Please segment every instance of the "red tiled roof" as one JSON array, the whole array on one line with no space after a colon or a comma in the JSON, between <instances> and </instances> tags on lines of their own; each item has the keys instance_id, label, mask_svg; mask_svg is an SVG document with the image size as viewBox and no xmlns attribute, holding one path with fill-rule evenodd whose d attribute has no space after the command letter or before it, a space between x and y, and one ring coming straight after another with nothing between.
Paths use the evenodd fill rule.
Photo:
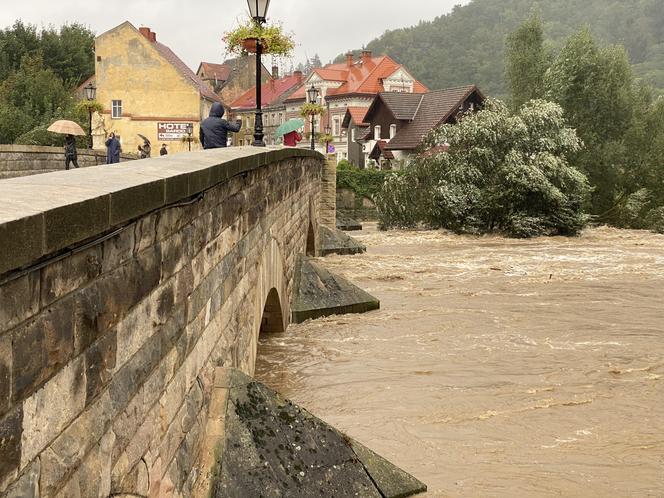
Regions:
<instances>
[{"instance_id":1,"label":"red tiled roof","mask_svg":"<svg viewBox=\"0 0 664 498\"><path fill-rule=\"evenodd\" d=\"M342 125L344 128L348 128L352 121L355 125L360 126L368 126L368 123L364 122L368 109L369 108L361 107L353 107L349 106L346 109Z\"/></svg>"},{"instance_id":2,"label":"red tiled roof","mask_svg":"<svg viewBox=\"0 0 664 498\"><path fill-rule=\"evenodd\" d=\"M177 69L184 78L198 89L201 96L216 102L221 102L220 97L214 93L210 87L189 68L170 48L159 42L155 41L151 43L163 57L172 65Z\"/></svg>"},{"instance_id":3,"label":"red tiled roof","mask_svg":"<svg viewBox=\"0 0 664 498\"><path fill-rule=\"evenodd\" d=\"M261 87L261 106L268 106L276 102L290 90L301 84L301 76L290 75L276 80L272 79L265 83ZM233 109L252 109L256 108L256 87L254 86L229 105Z\"/></svg>"},{"instance_id":4,"label":"red tiled roof","mask_svg":"<svg viewBox=\"0 0 664 498\"><path fill-rule=\"evenodd\" d=\"M231 73L232 69L229 65L204 62L201 62L198 72L201 77L205 79L215 80L222 81L226 81Z\"/></svg>"},{"instance_id":5,"label":"red tiled roof","mask_svg":"<svg viewBox=\"0 0 664 498\"><path fill-rule=\"evenodd\" d=\"M329 81L343 82L339 88L327 90L326 96L338 96L357 93L376 94L385 91L383 81L403 67L388 56L381 56L358 60L351 67L346 63L333 64L314 70L317 75L323 79ZM306 88L303 87L292 95L288 100L301 100L306 98ZM419 81L415 80L413 89L413 93L424 93L429 90Z\"/></svg>"}]
</instances>

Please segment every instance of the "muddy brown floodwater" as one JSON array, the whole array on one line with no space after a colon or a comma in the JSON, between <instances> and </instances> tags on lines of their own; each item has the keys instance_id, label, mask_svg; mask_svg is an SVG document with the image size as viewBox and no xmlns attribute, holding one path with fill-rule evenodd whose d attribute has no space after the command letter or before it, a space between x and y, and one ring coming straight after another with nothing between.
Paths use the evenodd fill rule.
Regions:
<instances>
[{"instance_id":1,"label":"muddy brown floodwater","mask_svg":"<svg viewBox=\"0 0 664 498\"><path fill-rule=\"evenodd\" d=\"M457 236L441 232L379 232L372 226L353 235L368 246L367 255L324 258L325 267L350 279L382 300L382 310L368 314L328 318L291 326L286 334L261 337L257 376L272 387L416 476L430 486L427 496L472 497L664 497L664 235L604 228L589 230L578 238L544 238L528 241Z\"/></svg>"}]
</instances>

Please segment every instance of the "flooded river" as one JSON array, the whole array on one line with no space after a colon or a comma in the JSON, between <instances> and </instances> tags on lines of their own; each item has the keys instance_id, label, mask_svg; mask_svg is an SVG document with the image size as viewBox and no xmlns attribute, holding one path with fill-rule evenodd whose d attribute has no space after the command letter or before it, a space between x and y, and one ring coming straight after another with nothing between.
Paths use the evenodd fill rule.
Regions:
<instances>
[{"instance_id":1,"label":"flooded river","mask_svg":"<svg viewBox=\"0 0 664 498\"><path fill-rule=\"evenodd\" d=\"M382 300L382 310L368 314L328 318L290 327L286 334L262 337L256 374L261 380L429 484L428 496L471 497L664 497L664 236L605 228L589 230L580 238L545 238L528 241L454 236L443 232L378 232L371 227L353 235L368 246L367 255L324 258L324 264L331 270L345 276Z\"/></svg>"}]
</instances>

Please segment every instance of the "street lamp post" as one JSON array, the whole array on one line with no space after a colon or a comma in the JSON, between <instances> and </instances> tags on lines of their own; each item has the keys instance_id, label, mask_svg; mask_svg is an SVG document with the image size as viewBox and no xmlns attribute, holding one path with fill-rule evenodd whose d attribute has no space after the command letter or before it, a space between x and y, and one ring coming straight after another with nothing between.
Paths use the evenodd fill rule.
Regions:
<instances>
[{"instance_id":1,"label":"street lamp post","mask_svg":"<svg viewBox=\"0 0 664 498\"><path fill-rule=\"evenodd\" d=\"M261 88L262 84L261 71L262 66L261 59L263 48L260 38L256 45L256 108L253 146L265 147L263 128L262 109L262 101ZM258 25L265 23L270 0L247 0L251 16Z\"/></svg>"},{"instance_id":2,"label":"street lamp post","mask_svg":"<svg viewBox=\"0 0 664 498\"><path fill-rule=\"evenodd\" d=\"M328 125L325 128L325 133L326 137L330 137L331 135L331 128L328 123ZM327 155L329 152L329 141L326 141L325 148L325 154Z\"/></svg>"},{"instance_id":3,"label":"street lamp post","mask_svg":"<svg viewBox=\"0 0 664 498\"><path fill-rule=\"evenodd\" d=\"M84 87L87 100L90 102L94 101L96 96L96 88L91 81L87 86ZM92 125L92 109L89 105L88 109L89 113L89 148L91 149L93 148Z\"/></svg>"},{"instance_id":4,"label":"street lamp post","mask_svg":"<svg viewBox=\"0 0 664 498\"><path fill-rule=\"evenodd\" d=\"M318 100L319 91L316 87L312 85L307 91L308 99L310 104L316 104ZM315 150L315 115L311 113L311 150Z\"/></svg>"},{"instance_id":5,"label":"street lamp post","mask_svg":"<svg viewBox=\"0 0 664 498\"><path fill-rule=\"evenodd\" d=\"M191 151L191 144L193 140L193 124L189 123L186 129L188 146L188 150Z\"/></svg>"}]
</instances>

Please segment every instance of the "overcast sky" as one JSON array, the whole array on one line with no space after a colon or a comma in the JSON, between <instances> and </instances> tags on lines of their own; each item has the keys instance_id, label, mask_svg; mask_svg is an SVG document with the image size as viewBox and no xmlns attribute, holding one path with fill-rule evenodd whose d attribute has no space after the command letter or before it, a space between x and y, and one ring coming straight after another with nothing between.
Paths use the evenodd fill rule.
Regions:
<instances>
[{"instance_id":1,"label":"overcast sky","mask_svg":"<svg viewBox=\"0 0 664 498\"><path fill-rule=\"evenodd\" d=\"M221 38L223 32L237 25L248 10L246 0L115 0L104 2L97 0L0 0L0 27L10 26L17 18L39 26L56 25L76 21L86 25L98 35L125 21L129 21L137 27L149 26L157 33L158 40L169 46L195 71L200 61L222 62L225 50ZM317 52L324 64L346 49L359 48L387 30L411 25L449 12L455 4L467 4L471 0L272 0L269 15L272 20L282 21L286 29L295 32L297 47L293 62L297 63Z\"/></svg>"}]
</instances>

